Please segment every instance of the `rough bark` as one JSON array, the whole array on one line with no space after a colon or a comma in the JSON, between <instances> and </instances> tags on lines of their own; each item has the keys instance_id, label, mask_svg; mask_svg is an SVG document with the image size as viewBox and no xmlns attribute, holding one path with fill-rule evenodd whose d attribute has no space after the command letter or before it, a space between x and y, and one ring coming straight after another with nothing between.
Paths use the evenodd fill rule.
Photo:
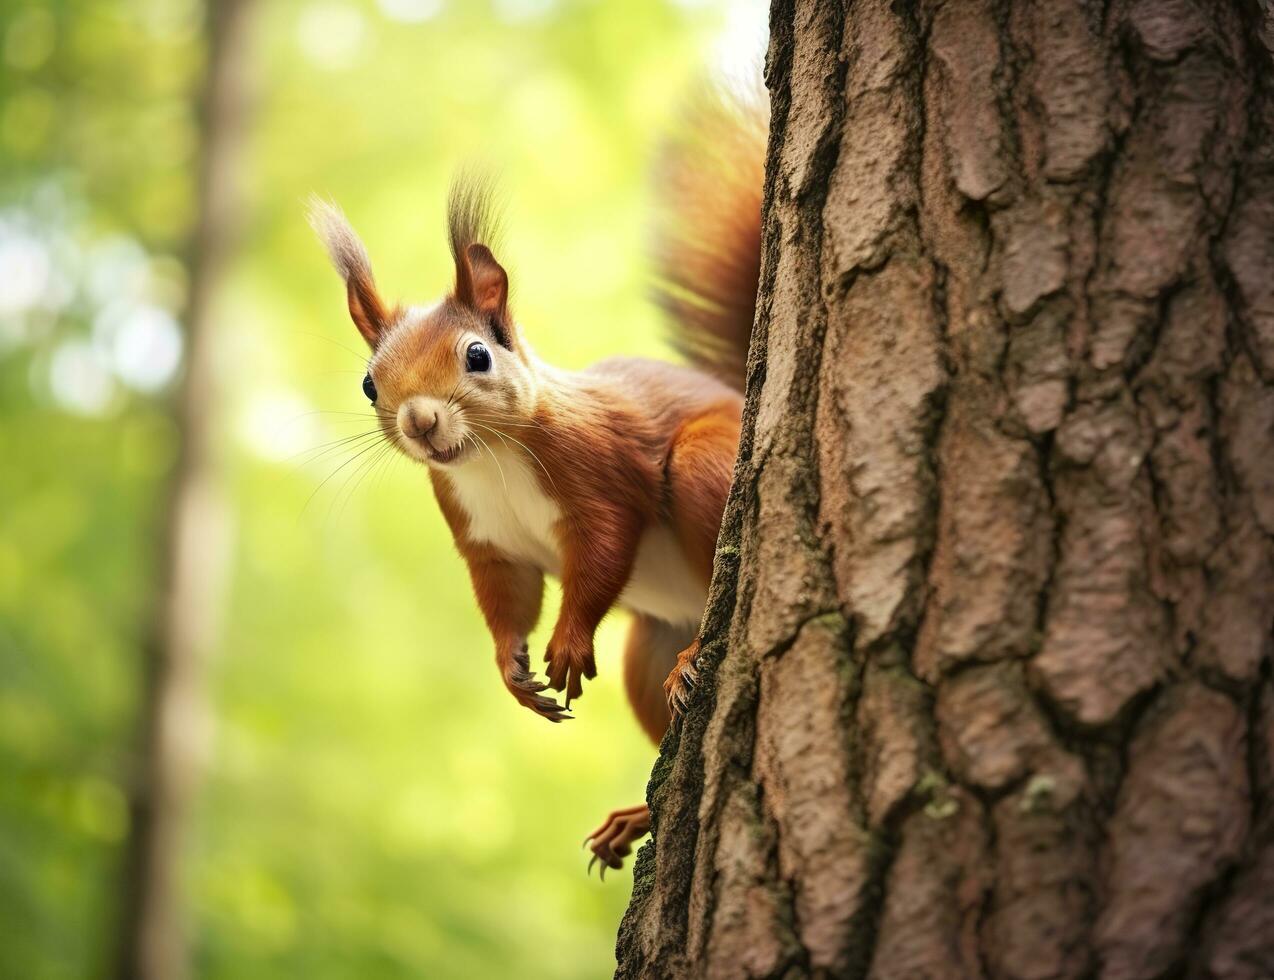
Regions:
<instances>
[{"instance_id":1,"label":"rough bark","mask_svg":"<svg viewBox=\"0 0 1274 980\"><path fill-rule=\"evenodd\" d=\"M1270 666L1274 581L1274 73L1257 4L1198 0L972 0L916 3L774 0L767 71L773 114L766 176L764 253L741 450L704 626L699 690L684 721L667 736L650 785L655 834L640 854L618 947L619 977L1253 977L1274 975L1274 703Z\"/></svg>"},{"instance_id":2,"label":"rough bark","mask_svg":"<svg viewBox=\"0 0 1274 980\"><path fill-rule=\"evenodd\" d=\"M199 759L198 745L204 722L202 662L210 643L224 521L214 478L211 442L215 407L211 327L214 291L227 257L235 199L232 161L241 140L244 25L251 0L210 0L207 6L207 68L201 100L202 117L197 219L188 248L190 295L185 320L185 370L172 407L181 445L170 483L159 551L155 609L142 649L143 692L137 772L131 788L130 831L123 871L119 945L114 974L123 980L180 980L190 974L179 875L184 830Z\"/></svg>"}]
</instances>

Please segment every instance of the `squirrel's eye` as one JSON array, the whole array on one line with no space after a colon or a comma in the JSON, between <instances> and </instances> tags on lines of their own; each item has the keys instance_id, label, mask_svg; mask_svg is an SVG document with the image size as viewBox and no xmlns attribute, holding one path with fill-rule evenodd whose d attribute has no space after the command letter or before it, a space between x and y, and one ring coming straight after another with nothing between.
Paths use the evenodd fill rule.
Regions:
<instances>
[{"instance_id":1,"label":"squirrel's eye","mask_svg":"<svg viewBox=\"0 0 1274 980\"><path fill-rule=\"evenodd\" d=\"M377 397L377 390L369 372L364 377L362 384L362 390L371 403L375 404Z\"/></svg>"},{"instance_id":2,"label":"squirrel's eye","mask_svg":"<svg viewBox=\"0 0 1274 980\"><path fill-rule=\"evenodd\" d=\"M468 372L487 372L491 366L491 357L489 352L483 344L476 342L470 345L467 350L466 363Z\"/></svg>"}]
</instances>

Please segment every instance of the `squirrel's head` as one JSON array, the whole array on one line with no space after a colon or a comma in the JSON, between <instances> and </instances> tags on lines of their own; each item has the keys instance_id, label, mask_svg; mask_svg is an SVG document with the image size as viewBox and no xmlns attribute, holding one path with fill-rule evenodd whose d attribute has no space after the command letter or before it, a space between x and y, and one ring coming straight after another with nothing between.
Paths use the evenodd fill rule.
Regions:
<instances>
[{"instance_id":1,"label":"squirrel's head","mask_svg":"<svg viewBox=\"0 0 1274 980\"><path fill-rule=\"evenodd\" d=\"M363 385L388 439L407 455L436 467L457 466L475 455L481 445L500 441L503 436L518 437L507 429L524 424L534 407L536 386L532 358L508 307L508 277L487 244L491 239L489 198L480 185L459 183L453 187L449 203L450 244L455 266L454 288L443 299L427 307L389 306L379 296L365 248L337 206L316 200L311 207L311 220L345 281L351 318L372 351Z\"/></svg>"}]
</instances>

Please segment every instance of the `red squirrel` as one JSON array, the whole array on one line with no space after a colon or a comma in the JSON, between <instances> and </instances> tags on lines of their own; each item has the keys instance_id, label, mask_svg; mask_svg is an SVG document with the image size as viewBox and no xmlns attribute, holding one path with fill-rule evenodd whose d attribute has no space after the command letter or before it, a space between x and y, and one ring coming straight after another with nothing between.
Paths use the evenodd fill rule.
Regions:
<instances>
[{"instance_id":1,"label":"red squirrel","mask_svg":"<svg viewBox=\"0 0 1274 980\"><path fill-rule=\"evenodd\" d=\"M477 601L494 642L496 663L505 686L518 702L552 722L561 722L595 672L594 635L602 619L617 605L633 614L623 657L626 694L641 726L657 745L695 678L694 661L716 542L738 447L745 365L759 271L765 112L740 100L714 97L698 104L680 137L670 140L656 173L660 202L655 234L656 299L673 324L673 340L690 366L632 358L609 359L574 374L539 361L509 307L509 277L493 252L490 197L479 183L453 184L447 213L455 284L441 300L430 306L391 306L379 295L364 246L336 206L316 201L310 216L347 288L348 313L372 352L363 386L386 438L405 455L426 465L435 496L470 574ZM651 823L643 805L613 812L586 841L603 868L617 868ZM546 573L561 579L561 609L545 653L547 683L531 670L527 638L538 622ZM545 691L565 692L561 703Z\"/></svg>"}]
</instances>

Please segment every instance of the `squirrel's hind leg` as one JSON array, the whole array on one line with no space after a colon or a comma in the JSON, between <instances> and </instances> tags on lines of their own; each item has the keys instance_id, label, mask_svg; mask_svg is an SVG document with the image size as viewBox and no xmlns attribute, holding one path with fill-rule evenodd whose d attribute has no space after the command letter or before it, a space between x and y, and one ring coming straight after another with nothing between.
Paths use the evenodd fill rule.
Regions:
<instances>
[{"instance_id":1,"label":"squirrel's hind leg","mask_svg":"<svg viewBox=\"0 0 1274 980\"><path fill-rule=\"evenodd\" d=\"M623 660L624 686L633 712L651 741L658 745L670 721L664 683L676 662L677 653L694 640L695 630L690 627L676 627L648 616L635 615L628 633Z\"/></svg>"},{"instance_id":2,"label":"squirrel's hind leg","mask_svg":"<svg viewBox=\"0 0 1274 980\"><path fill-rule=\"evenodd\" d=\"M693 627L677 627L645 615L634 615L624 651L624 679L626 692L637 719L651 740L658 744L670 721L663 684L674 664L677 652L694 639ZM650 830L650 814L647 806L643 804L613 811L584 841L593 854L588 867L600 861L602 876L606 868L618 869L636 841Z\"/></svg>"},{"instance_id":3,"label":"squirrel's hind leg","mask_svg":"<svg viewBox=\"0 0 1274 980\"><path fill-rule=\"evenodd\" d=\"M694 569L706 588L710 581L718 535L732 480L740 433L740 421L734 407L721 405L686 422L676 434L666 464L668 487L673 528Z\"/></svg>"},{"instance_id":4,"label":"squirrel's hind leg","mask_svg":"<svg viewBox=\"0 0 1274 980\"><path fill-rule=\"evenodd\" d=\"M673 521L678 537L705 585L709 584L720 525L731 482L739 435L739 419L732 409L720 406L684 424L674 441L667 468ZM698 675L694 663L699 651L698 635L676 647L680 652L662 684L666 715L671 722L684 708Z\"/></svg>"}]
</instances>

